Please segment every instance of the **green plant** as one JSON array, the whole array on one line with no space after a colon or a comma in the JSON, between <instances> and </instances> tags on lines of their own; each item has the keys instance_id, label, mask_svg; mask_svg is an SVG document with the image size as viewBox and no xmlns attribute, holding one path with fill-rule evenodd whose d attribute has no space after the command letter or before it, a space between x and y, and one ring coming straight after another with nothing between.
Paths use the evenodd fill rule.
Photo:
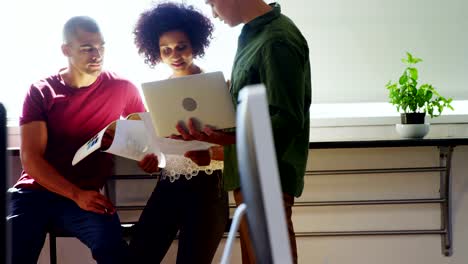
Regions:
<instances>
[{"instance_id":1,"label":"green plant","mask_svg":"<svg viewBox=\"0 0 468 264\"><path fill-rule=\"evenodd\" d=\"M398 83L393 83L390 81L385 85L389 92L390 103L396 106L398 112L401 110L405 113L426 113L435 118L441 114L445 107L449 108L453 111L453 107L451 106L452 98L447 99L440 95L431 84L423 84L418 87L418 70L413 66L423 60L419 58L413 57L413 55L407 52L407 58L403 58L402 61L407 66L403 73L400 77Z\"/></svg>"}]
</instances>

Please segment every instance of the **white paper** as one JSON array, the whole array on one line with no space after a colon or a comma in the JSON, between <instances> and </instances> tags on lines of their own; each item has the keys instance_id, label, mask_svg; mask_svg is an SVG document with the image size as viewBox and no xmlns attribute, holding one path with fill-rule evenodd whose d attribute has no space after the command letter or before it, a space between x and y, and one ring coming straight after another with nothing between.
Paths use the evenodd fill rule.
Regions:
<instances>
[{"instance_id":1,"label":"white paper","mask_svg":"<svg viewBox=\"0 0 468 264\"><path fill-rule=\"evenodd\" d=\"M102 138L105 132L108 128L111 125L108 125L97 134L85 143L76 153L72 161L72 165L76 164L87 156L95 151L101 147Z\"/></svg>"},{"instance_id":2,"label":"white paper","mask_svg":"<svg viewBox=\"0 0 468 264\"><path fill-rule=\"evenodd\" d=\"M215 144L198 141L190 141L176 140L167 138L159 137L155 134L150 114L146 112L144 113L137 113L142 120L118 120L110 124L98 133L78 150L73 159L72 164L73 166L90 154L95 151L101 148L102 139L105 132L111 125L115 123L115 133L112 143L108 149L103 151L137 161L141 160L147 155L153 153L158 157L158 166L164 168L166 164L165 154L176 155L184 155L187 151L196 150L206 150Z\"/></svg>"},{"instance_id":3,"label":"white paper","mask_svg":"<svg viewBox=\"0 0 468 264\"><path fill-rule=\"evenodd\" d=\"M137 113L143 121L148 132L148 137L150 138L154 145L158 147L163 154L184 155L186 151L196 150L205 150L215 145L210 143L198 141L188 141L178 140L167 138L157 136L152 121L151 116L149 112L145 112L143 113Z\"/></svg>"},{"instance_id":4,"label":"white paper","mask_svg":"<svg viewBox=\"0 0 468 264\"><path fill-rule=\"evenodd\" d=\"M116 123L116 128L113 141L110 147L104 151L112 154L139 161L143 159L147 155L153 153L158 157L159 167L165 167L165 159L158 147L152 143L147 135L146 128L143 122L138 120L118 120Z\"/></svg>"}]
</instances>

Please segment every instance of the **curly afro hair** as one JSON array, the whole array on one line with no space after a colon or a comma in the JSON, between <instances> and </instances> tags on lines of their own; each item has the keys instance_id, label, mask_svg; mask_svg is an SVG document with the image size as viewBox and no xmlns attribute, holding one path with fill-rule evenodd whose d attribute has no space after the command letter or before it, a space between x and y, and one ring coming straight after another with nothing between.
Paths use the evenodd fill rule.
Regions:
<instances>
[{"instance_id":1,"label":"curly afro hair","mask_svg":"<svg viewBox=\"0 0 468 264\"><path fill-rule=\"evenodd\" d=\"M197 10L193 6L183 4L166 2L157 5L151 9L146 11L141 14L137 22L133 33L135 37L134 41L138 49L138 53L144 57L145 63L153 67L161 61L159 46L159 38L165 33L171 31L181 31L186 33L191 42L194 58L203 57L212 37L214 26L210 19Z\"/></svg>"}]
</instances>

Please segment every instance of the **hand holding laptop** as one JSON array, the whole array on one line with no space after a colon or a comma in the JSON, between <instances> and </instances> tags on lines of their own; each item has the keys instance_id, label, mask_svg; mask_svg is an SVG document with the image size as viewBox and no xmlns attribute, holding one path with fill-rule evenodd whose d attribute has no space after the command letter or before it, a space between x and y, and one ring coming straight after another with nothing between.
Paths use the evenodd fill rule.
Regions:
<instances>
[{"instance_id":1,"label":"hand holding laptop","mask_svg":"<svg viewBox=\"0 0 468 264\"><path fill-rule=\"evenodd\" d=\"M224 132L219 130L215 130L209 125L205 125L202 129L198 128L197 124L195 119L190 118L186 124L181 122L175 126L180 135L172 135L171 137L172 139L187 140L195 140L202 141L224 146L227 145L235 144L235 132Z\"/></svg>"},{"instance_id":2,"label":"hand holding laptop","mask_svg":"<svg viewBox=\"0 0 468 264\"><path fill-rule=\"evenodd\" d=\"M235 110L231 96L226 86L227 85L222 72L210 72L185 76L176 78L145 83L142 84L142 88L148 110L149 110L156 135L160 137L166 137L179 132L174 127L179 122L183 122L190 118L195 118L202 124L208 124L219 129L235 128Z\"/></svg>"}]
</instances>

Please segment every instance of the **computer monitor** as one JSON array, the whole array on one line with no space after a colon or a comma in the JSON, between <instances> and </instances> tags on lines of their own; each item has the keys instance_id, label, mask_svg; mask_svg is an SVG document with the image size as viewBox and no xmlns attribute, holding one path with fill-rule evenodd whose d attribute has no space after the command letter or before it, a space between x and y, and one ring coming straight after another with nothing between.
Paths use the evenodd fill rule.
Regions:
<instances>
[{"instance_id":1,"label":"computer monitor","mask_svg":"<svg viewBox=\"0 0 468 264\"><path fill-rule=\"evenodd\" d=\"M241 185L241 189L246 207L247 219L251 237L258 263L266 263L285 264L292 263L292 258L283 202L276 156L266 95L265 85L254 85L243 88L239 95L239 103L237 108L236 131L236 143Z\"/></svg>"},{"instance_id":2,"label":"computer monitor","mask_svg":"<svg viewBox=\"0 0 468 264\"><path fill-rule=\"evenodd\" d=\"M6 110L0 102L0 216L0 263L6 263L6 230L5 226L6 214L5 208L6 204L6 181L7 177L6 146Z\"/></svg>"}]
</instances>

